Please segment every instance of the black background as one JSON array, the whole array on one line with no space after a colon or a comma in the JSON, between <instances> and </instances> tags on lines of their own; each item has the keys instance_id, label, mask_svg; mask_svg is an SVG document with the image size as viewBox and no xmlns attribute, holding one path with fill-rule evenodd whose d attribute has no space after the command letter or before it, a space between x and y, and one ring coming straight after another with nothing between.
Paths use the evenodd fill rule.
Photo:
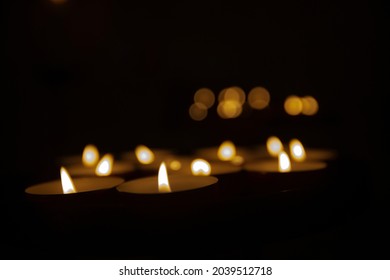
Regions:
<instances>
[{"instance_id":1,"label":"black background","mask_svg":"<svg viewBox=\"0 0 390 280\"><path fill-rule=\"evenodd\" d=\"M355 1L351 3L336 1L157 1L68 1L60 5L42 1L5 1L3 10L5 25L3 63L5 70L3 75L1 109L2 113L2 155L8 160L2 160L2 204L6 206L6 219L2 231L23 236L29 233L14 227L14 211L18 212L17 199L29 185L58 177L58 157L80 153L87 143L95 143L102 152L118 153L132 149L138 144L188 151L196 147L216 145L229 137L239 145L262 144L269 135L276 134L286 141L297 136L310 146L337 149L344 160L351 161L361 169L351 174L359 182L359 176L367 176L367 191L372 199L365 215L355 219L349 231L358 235L354 240L361 240L361 228L371 228L365 248L378 232L384 232L388 187L388 182L380 183L386 172L381 153L385 146L384 129L384 89L379 82L378 62L385 61L379 54L380 28L387 10L369 1ZM226 86L240 86L247 92L255 86L265 86L271 93L271 106L263 111L248 111L235 120L222 120L217 117L214 105L205 121L193 122L187 114L195 91L201 87L208 87L217 93ZM283 111L283 99L291 94L315 96L320 104L320 112L314 117L303 116L289 117ZM347 254L322 255L315 249L310 249L310 253L272 254L273 258L291 258L354 257ZM371 250L356 256L360 258L375 258L384 256ZM15 250L17 258L32 257L19 248ZM243 254L232 257L257 257ZM308 247L316 248L312 240ZM388 245L380 242L374 246ZM259 257L272 257L266 254Z\"/></svg>"}]
</instances>

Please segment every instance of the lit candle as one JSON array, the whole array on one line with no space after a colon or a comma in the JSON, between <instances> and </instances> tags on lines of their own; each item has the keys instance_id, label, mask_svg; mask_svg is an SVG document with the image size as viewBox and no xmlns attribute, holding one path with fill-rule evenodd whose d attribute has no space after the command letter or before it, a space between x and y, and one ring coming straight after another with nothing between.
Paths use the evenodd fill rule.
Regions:
<instances>
[{"instance_id":1,"label":"lit candle","mask_svg":"<svg viewBox=\"0 0 390 280\"><path fill-rule=\"evenodd\" d=\"M221 143L218 147L211 147L199 149L194 152L198 156L214 162L219 161L230 162L235 165L242 165L244 161L252 158L251 154L248 149L241 147L236 147L234 143L230 140L226 140Z\"/></svg>"},{"instance_id":2,"label":"lit candle","mask_svg":"<svg viewBox=\"0 0 390 280\"><path fill-rule=\"evenodd\" d=\"M57 180L49 182L39 184L28 187L25 191L26 193L36 195L69 195L79 193L102 190L107 189L113 188L124 182L123 178L116 177L92 177L76 178L72 178L64 167L61 167L60 176L61 174L61 180Z\"/></svg>"},{"instance_id":3,"label":"lit candle","mask_svg":"<svg viewBox=\"0 0 390 280\"><path fill-rule=\"evenodd\" d=\"M171 175L168 179L168 175L165 163L163 162L160 166L158 176L152 176L128 181L118 186L117 191L124 192L140 194L163 194L186 191L203 188L209 186L216 184L219 180L215 177L211 176L195 176L183 174Z\"/></svg>"},{"instance_id":4,"label":"lit candle","mask_svg":"<svg viewBox=\"0 0 390 280\"><path fill-rule=\"evenodd\" d=\"M128 161L122 161L114 160L113 154L105 154L97 163L96 165L86 166L83 164L77 164L66 166L72 176L107 176L114 175L119 176L131 173L135 169L132 163ZM83 161L84 163L84 156Z\"/></svg>"}]
</instances>

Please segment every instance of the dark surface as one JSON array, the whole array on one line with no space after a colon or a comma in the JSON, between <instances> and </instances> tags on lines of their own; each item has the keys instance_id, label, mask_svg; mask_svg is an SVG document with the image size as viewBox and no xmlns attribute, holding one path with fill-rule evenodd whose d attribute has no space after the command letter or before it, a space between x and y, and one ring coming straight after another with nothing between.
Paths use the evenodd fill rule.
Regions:
<instances>
[{"instance_id":1,"label":"dark surface","mask_svg":"<svg viewBox=\"0 0 390 280\"><path fill-rule=\"evenodd\" d=\"M5 259L76 258L156 258L355 259L389 258L388 223L389 190L386 151L384 95L388 87L379 81L387 73L377 66L387 65L387 56L379 52L388 10L372 1L304 1L194 1L77 1L69 0L61 6L47 0L30 1L3 1L4 26L3 79L1 86L1 206L1 257ZM242 146L263 144L269 135L278 135L284 142L296 136L309 147L337 149L340 156L323 180L304 183L304 189L268 196L256 192L257 185L273 188L278 185L269 178L257 178L244 173L222 181L201 205L194 199L163 207L156 213L178 212L168 219L141 220L142 199L120 196L114 191L63 201L37 201L24 195L24 189L30 185L59 178L58 158L80 153L87 143L95 143L101 152L122 153L142 143L157 148L170 148L183 153L207 146L215 146L227 138ZM253 86L265 86L271 93L271 105L264 111L247 110L236 120L219 119L213 106L204 122L194 122L188 116L188 108L192 102L193 94L199 87L209 87L216 93L226 86L241 86L247 94ZM316 116L287 116L283 110L283 101L289 94L312 95L319 101L320 109ZM159 207L160 201L148 201L149 205Z\"/></svg>"}]
</instances>

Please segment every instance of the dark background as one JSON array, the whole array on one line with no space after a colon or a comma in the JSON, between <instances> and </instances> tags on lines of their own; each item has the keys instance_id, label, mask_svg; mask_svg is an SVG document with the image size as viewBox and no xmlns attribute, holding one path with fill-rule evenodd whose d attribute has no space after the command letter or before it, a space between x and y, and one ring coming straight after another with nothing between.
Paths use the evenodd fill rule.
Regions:
<instances>
[{"instance_id":1,"label":"dark background","mask_svg":"<svg viewBox=\"0 0 390 280\"><path fill-rule=\"evenodd\" d=\"M132 149L138 144L189 151L197 147L215 145L228 138L240 145L262 144L270 134L276 134L286 141L297 136L310 146L337 149L343 159L363 168L351 176L366 175L373 208L352 224L361 226L375 219L378 223L366 225L374 232L383 230L389 182L380 183L386 172L381 153L384 146L384 88L379 82L378 64L385 60L379 53L380 28L387 10L371 1L355 1L351 4L343 1L118 1L67 1L62 4L55 4L47 0L36 1L4 1L4 29L3 75L1 108L2 116L2 155L8 160L2 160L2 201L7 207L4 230L12 233L12 211L17 211L12 198L20 195L28 185L59 177L57 161L60 156L80 153L87 143L95 143L101 151L117 153ZM271 106L263 111L248 111L235 120L222 120L217 117L214 105L205 121L195 122L188 117L188 108L192 102L194 92L201 87L209 87L216 93L226 86L240 86L247 92L255 86L265 86L271 93ZM290 117L283 112L283 100L290 94L315 96L319 102L320 112L312 117L302 116ZM374 258L382 255L362 254L359 258ZM289 257L303 257L294 253Z\"/></svg>"}]
</instances>

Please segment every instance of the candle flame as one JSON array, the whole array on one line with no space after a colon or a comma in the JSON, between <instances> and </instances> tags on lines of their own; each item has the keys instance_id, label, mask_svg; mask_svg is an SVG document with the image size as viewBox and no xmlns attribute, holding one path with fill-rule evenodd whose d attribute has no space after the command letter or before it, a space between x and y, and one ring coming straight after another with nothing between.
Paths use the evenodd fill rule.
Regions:
<instances>
[{"instance_id":1,"label":"candle flame","mask_svg":"<svg viewBox=\"0 0 390 280\"><path fill-rule=\"evenodd\" d=\"M74 185L73 181L68 172L64 167L61 167L60 171L61 181L63 192L64 194L75 193L76 193L76 189Z\"/></svg>"},{"instance_id":2,"label":"candle flame","mask_svg":"<svg viewBox=\"0 0 390 280\"><path fill-rule=\"evenodd\" d=\"M147 147L143 145L138 145L135 149L135 153L138 160L141 164L150 164L154 161L155 157L153 152Z\"/></svg>"},{"instance_id":3,"label":"candle flame","mask_svg":"<svg viewBox=\"0 0 390 280\"><path fill-rule=\"evenodd\" d=\"M159 169L158 176L158 184L159 192L162 193L171 192L171 189L169 183L167 171L166 166L164 162L162 162Z\"/></svg>"},{"instance_id":4,"label":"candle flame","mask_svg":"<svg viewBox=\"0 0 390 280\"><path fill-rule=\"evenodd\" d=\"M291 171L291 165L290 160L286 152L282 151L279 155L278 158L278 166L279 172L287 172Z\"/></svg>"},{"instance_id":5,"label":"candle flame","mask_svg":"<svg viewBox=\"0 0 390 280\"><path fill-rule=\"evenodd\" d=\"M283 152L283 145L279 138L275 136L272 136L268 138L266 144L268 153L272 156L275 157L277 157L282 150Z\"/></svg>"},{"instance_id":6,"label":"candle flame","mask_svg":"<svg viewBox=\"0 0 390 280\"><path fill-rule=\"evenodd\" d=\"M220 146L217 153L219 159L225 161L229 161L233 159L236 155L236 148L232 141L224 141Z\"/></svg>"},{"instance_id":7,"label":"candle flame","mask_svg":"<svg viewBox=\"0 0 390 280\"><path fill-rule=\"evenodd\" d=\"M203 159L196 159L191 162L191 171L193 175L198 176L207 176L211 174L211 168L210 163Z\"/></svg>"},{"instance_id":8,"label":"candle flame","mask_svg":"<svg viewBox=\"0 0 390 280\"><path fill-rule=\"evenodd\" d=\"M290 153L292 158L296 161L301 162L305 160L306 158L306 153L304 148L301 142L297 139L292 139L289 144L290 148Z\"/></svg>"},{"instance_id":9,"label":"candle flame","mask_svg":"<svg viewBox=\"0 0 390 280\"><path fill-rule=\"evenodd\" d=\"M99 162L95 170L95 174L99 176L107 176L111 175L112 171L113 164L114 160L113 156L111 154L107 154L103 156Z\"/></svg>"},{"instance_id":10,"label":"candle flame","mask_svg":"<svg viewBox=\"0 0 390 280\"><path fill-rule=\"evenodd\" d=\"M96 146L91 144L87 145L86 145L83 151L82 158L82 163L85 165L83 166L91 167L95 166L97 163L99 159L99 152Z\"/></svg>"}]
</instances>

